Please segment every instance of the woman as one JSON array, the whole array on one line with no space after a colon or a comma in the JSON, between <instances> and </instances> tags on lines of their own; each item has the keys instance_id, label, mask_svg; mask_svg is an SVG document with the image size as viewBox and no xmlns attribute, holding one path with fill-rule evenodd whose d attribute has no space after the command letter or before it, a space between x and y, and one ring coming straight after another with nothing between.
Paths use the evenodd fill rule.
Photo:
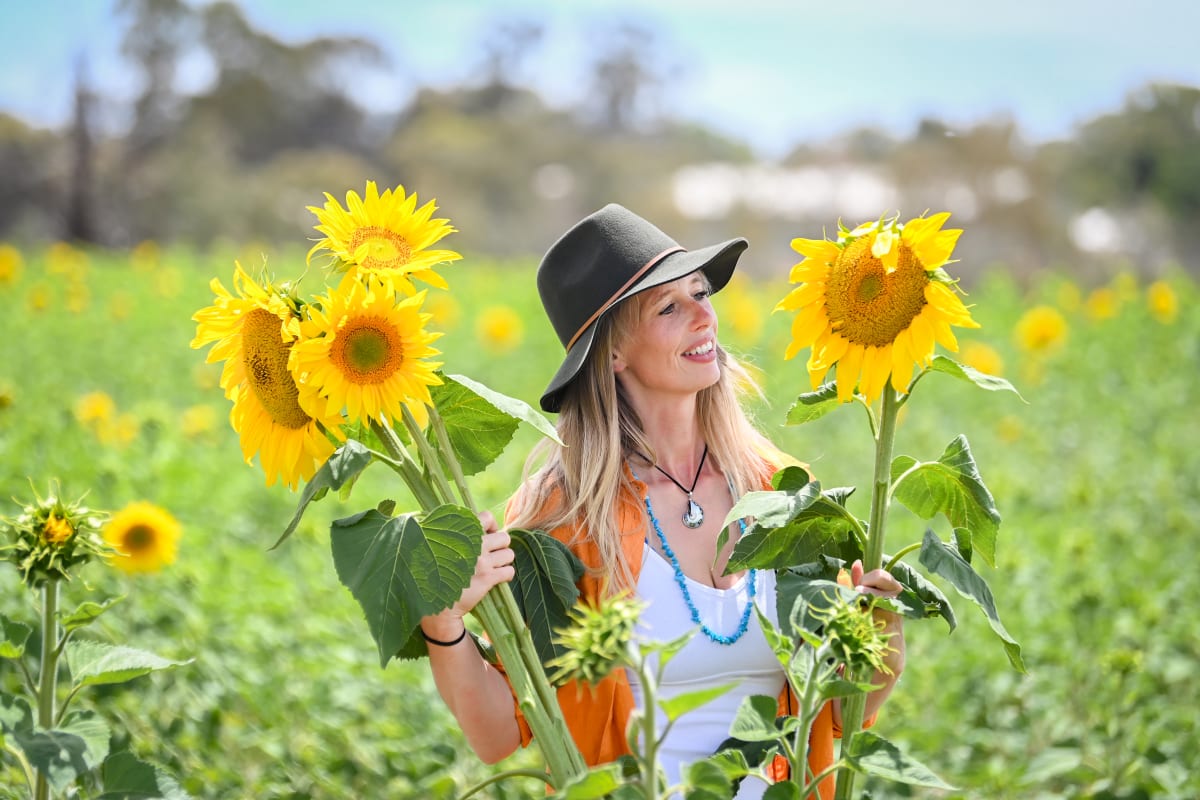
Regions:
<instances>
[{"instance_id":1,"label":"woman","mask_svg":"<svg viewBox=\"0 0 1200 800\"><path fill-rule=\"evenodd\" d=\"M726 285L747 242L738 239L687 252L657 227L621 206L611 204L576 224L549 249L538 270L538 285L545 310L568 353L540 401L544 411L559 413L558 432L566 447L544 443L544 465L525 481L509 505L508 526L544 529L569 545L589 569L579 585L585 602L631 587L647 605L637 632L650 639L671 640L698 626L701 632L668 664L658 691L661 697L737 681L737 688L687 715L671 731L660 754L671 784L678 782L681 767L713 753L726 738L736 709L748 694L779 696L783 711L791 700L782 671L759 626L753 604L776 619L774 573L754 570L724 576L724 566L742 529L735 523L720 554L716 550L722 522L738 496L768 487L770 474L790 460L755 430L739 403L740 392L752 384L743 368L720 347L710 295ZM514 576L508 535L484 513L485 541L472 583L453 607L421 622L437 687L480 758L494 763L529 741L529 730L515 708L503 675L463 642L463 618L489 588ZM571 733L589 766L610 761L627 752L626 723L640 696L636 677L619 670L588 692L567 684L558 694ZM870 717L889 694L903 666L903 640L898 617L885 614L893 648L887 673L877 674L866 712ZM817 720L810 745L811 763L818 772L831 762L840 709L834 700ZM864 574L857 563L850 576L861 591L895 597L901 586L883 569ZM737 798L759 797L767 784L748 778ZM821 785L821 798L832 796L832 778Z\"/></svg>"}]
</instances>

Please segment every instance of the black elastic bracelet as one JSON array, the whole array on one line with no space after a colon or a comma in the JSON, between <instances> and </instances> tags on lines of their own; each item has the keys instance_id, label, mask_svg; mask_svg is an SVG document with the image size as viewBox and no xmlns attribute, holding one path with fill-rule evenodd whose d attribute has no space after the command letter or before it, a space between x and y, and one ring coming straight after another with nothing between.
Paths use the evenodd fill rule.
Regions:
<instances>
[{"instance_id":1,"label":"black elastic bracelet","mask_svg":"<svg viewBox=\"0 0 1200 800\"><path fill-rule=\"evenodd\" d=\"M466 637L467 631L465 625L463 630L458 637L451 641L443 641L433 638L426 634L422 627L421 631L421 635L426 642L441 647L450 647L458 644Z\"/></svg>"}]
</instances>

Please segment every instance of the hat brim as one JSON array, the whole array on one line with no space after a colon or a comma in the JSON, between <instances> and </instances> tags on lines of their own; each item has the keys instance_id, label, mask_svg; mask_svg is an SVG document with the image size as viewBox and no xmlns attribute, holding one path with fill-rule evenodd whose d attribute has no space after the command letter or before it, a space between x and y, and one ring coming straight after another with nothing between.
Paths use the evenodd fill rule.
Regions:
<instances>
[{"instance_id":1,"label":"hat brim","mask_svg":"<svg viewBox=\"0 0 1200 800\"><path fill-rule=\"evenodd\" d=\"M657 263L638 281L609 304L608 308L581 333L568 351L564 360L540 399L541 408L548 413L556 413L560 410L563 392L582 367L592 348L599 320L620 303L637 294L701 270L709 280L713 294L723 288L729 281L740 257L749 244L745 238L735 238L719 244L692 251L680 251L667 256Z\"/></svg>"}]
</instances>

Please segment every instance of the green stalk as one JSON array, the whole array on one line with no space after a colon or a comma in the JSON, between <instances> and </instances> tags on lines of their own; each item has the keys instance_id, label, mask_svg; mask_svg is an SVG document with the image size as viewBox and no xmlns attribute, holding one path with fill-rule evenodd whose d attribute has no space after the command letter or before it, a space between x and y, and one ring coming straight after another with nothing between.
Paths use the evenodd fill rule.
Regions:
<instances>
[{"instance_id":1,"label":"green stalk","mask_svg":"<svg viewBox=\"0 0 1200 800\"><path fill-rule=\"evenodd\" d=\"M417 448L420 458L433 482L435 488L446 502L452 502L454 496L453 491L445 476L438 458L409 409L405 405L402 409L402 417L409 434ZM446 454L442 453L443 459Z\"/></svg>"},{"instance_id":2,"label":"green stalk","mask_svg":"<svg viewBox=\"0 0 1200 800\"><path fill-rule=\"evenodd\" d=\"M37 695L38 705L38 725L40 730L45 731L52 729L55 723L55 715L58 647L58 633L57 612L59 596L59 585L57 579L48 579L43 587L41 658L39 687ZM36 800L47 800L50 796L50 788L46 775L39 770L37 774L35 793Z\"/></svg>"},{"instance_id":3,"label":"green stalk","mask_svg":"<svg viewBox=\"0 0 1200 800\"><path fill-rule=\"evenodd\" d=\"M554 690L550 685L526 624L519 610L509 584L503 583L491 589L472 612L481 622L503 665L518 702L550 770L550 783L557 787L585 773L587 768L569 732ZM425 512L445 503L454 502L453 492L442 471L439 456L453 474L462 475L462 470L452 449L444 448L436 454L405 408L405 421L437 490L426 479L390 426L376 422L371 425L391 455L406 467L402 474ZM472 512L477 512L467 494L463 499Z\"/></svg>"},{"instance_id":4,"label":"green stalk","mask_svg":"<svg viewBox=\"0 0 1200 800\"><path fill-rule=\"evenodd\" d=\"M658 800L658 742L655 728L657 701L657 675L652 676L647 668L647 660L644 654L639 657L638 670L643 698L643 709L642 718L644 750L642 767L643 771L643 787L646 800Z\"/></svg>"},{"instance_id":5,"label":"green stalk","mask_svg":"<svg viewBox=\"0 0 1200 800\"><path fill-rule=\"evenodd\" d=\"M475 505L464 475L461 465L457 457L449 457L445 455L454 453L444 421L435 407L429 405L430 424L435 434L439 450L443 454L444 462L449 469L460 495L467 507L474 509Z\"/></svg>"},{"instance_id":6,"label":"green stalk","mask_svg":"<svg viewBox=\"0 0 1200 800\"><path fill-rule=\"evenodd\" d=\"M900 405L897 394L890 384L884 387L881 412L875 442L875 462L867 545L863 561L864 573L882 567L886 517L890 498L891 478L891 465L897 417ZM865 714L866 693L858 693L842 700L842 754L846 753L854 736L861 731ZM845 765L838 776L835 800L850 800L853 796L856 772ZM863 669L854 671L847 678L856 683L867 683L872 676Z\"/></svg>"}]
</instances>

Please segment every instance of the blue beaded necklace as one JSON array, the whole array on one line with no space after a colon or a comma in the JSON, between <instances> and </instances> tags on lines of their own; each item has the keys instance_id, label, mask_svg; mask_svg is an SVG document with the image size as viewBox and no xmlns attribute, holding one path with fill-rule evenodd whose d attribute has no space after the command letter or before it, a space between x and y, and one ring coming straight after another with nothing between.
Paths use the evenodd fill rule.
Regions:
<instances>
[{"instance_id":1,"label":"blue beaded necklace","mask_svg":"<svg viewBox=\"0 0 1200 800\"><path fill-rule=\"evenodd\" d=\"M684 600L693 621L709 639L718 644L731 645L735 643L747 632L756 594L756 570L751 568L747 577L749 582L748 599L737 629L732 635L726 635L715 632L704 623L687 587L687 581L676 556L668 543L664 533L654 513L647 493L644 503L654 530L663 549L673 568L676 582L680 589ZM745 522L739 519L742 532L745 533Z\"/></svg>"}]
</instances>

